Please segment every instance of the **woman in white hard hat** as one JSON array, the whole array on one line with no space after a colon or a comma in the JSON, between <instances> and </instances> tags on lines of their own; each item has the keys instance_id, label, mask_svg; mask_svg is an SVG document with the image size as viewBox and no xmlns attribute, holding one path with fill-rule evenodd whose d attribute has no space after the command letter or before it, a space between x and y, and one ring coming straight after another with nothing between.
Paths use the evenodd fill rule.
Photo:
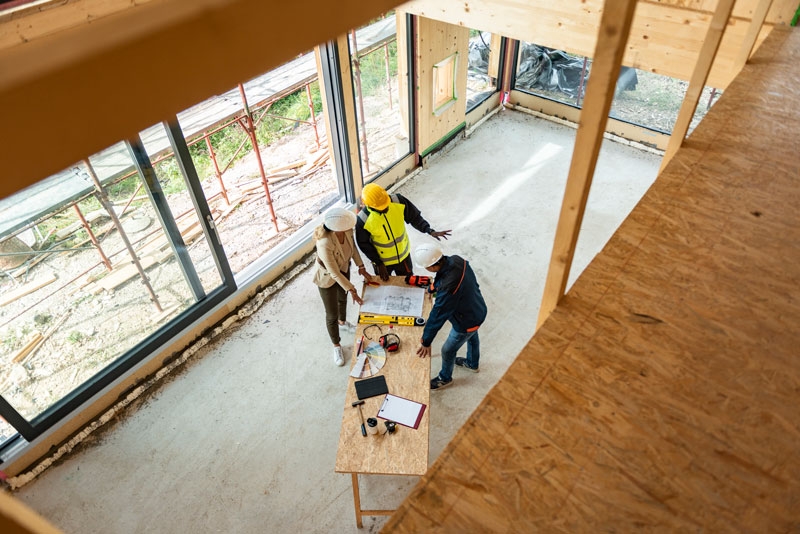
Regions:
<instances>
[{"instance_id":1,"label":"woman in white hard hat","mask_svg":"<svg viewBox=\"0 0 800 534\"><path fill-rule=\"evenodd\" d=\"M325 309L327 330L334 347L334 362L339 366L345 365L340 342L339 327L354 331L354 326L346 321L347 294L351 294L354 302L360 304L364 303L349 279L349 271L351 258L356 264L359 272L368 282L372 281L354 244L353 231L356 221L356 214L343 208L333 208L325 213L323 225L317 227L314 232L317 256L317 270L314 277L314 282L318 287Z\"/></svg>"}]
</instances>

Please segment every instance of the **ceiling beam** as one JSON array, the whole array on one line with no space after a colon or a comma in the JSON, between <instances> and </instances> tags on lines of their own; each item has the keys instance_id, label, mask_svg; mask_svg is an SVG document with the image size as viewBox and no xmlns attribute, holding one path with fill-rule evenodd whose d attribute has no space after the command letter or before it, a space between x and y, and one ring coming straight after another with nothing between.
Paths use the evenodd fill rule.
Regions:
<instances>
[{"instance_id":1,"label":"ceiling beam","mask_svg":"<svg viewBox=\"0 0 800 534\"><path fill-rule=\"evenodd\" d=\"M596 47L599 23L603 7L602 0L489 0L478 2L466 2L462 0L412 0L403 5L403 9L411 13L465 27L495 33L584 56L591 57ZM623 61L623 65L689 81L717 0L663 0L659 2L639 0ZM717 62L708 79L712 86L724 89L731 80L734 62L760 0L739 0L722 44ZM796 7L796 0L774 0L767 19L767 31L775 23L788 23ZM762 41L768 32L762 32L759 37Z\"/></svg>"},{"instance_id":2,"label":"ceiling beam","mask_svg":"<svg viewBox=\"0 0 800 534\"><path fill-rule=\"evenodd\" d=\"M0 108L4 114L0 129L0 155L6 179L0 181L0 199L121 140L130 138L148 126L174 117L178 112L272 69L313 47L394 8L400 0L275 2L259 0L156 0L139 7L112 14L88 24L45 35L27 43L0 50Z\"/></svg>"}]
</instances>

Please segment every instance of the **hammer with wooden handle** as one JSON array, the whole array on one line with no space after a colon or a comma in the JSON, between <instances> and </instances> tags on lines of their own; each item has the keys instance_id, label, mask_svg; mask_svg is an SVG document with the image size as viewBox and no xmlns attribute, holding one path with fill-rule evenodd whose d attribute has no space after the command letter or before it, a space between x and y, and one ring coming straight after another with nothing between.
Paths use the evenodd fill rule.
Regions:
<instances>
[{"instance_id":1,"label":"hammer with wooden handle","mask_svg":"<svg viewBox=\"0 0 800 534\"><path fill-rule=\"evenodd\" d=\"M354 407L358 406L359 411L361 419L361 430L362 436L366 437L367 435L362 409L361 407L365 402L364 400L360 400L352 403L352 407Z\"/></svg>"}]
</instances>

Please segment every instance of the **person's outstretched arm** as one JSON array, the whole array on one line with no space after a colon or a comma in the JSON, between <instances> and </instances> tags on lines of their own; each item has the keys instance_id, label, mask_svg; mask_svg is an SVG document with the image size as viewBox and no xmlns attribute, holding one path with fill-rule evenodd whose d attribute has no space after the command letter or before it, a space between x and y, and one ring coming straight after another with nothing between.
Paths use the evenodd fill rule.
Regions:
<instances>
[{"instance_id":1,"label":"person's outstretched arm","mask_svg":"<svg viewBox=\"0 0 800 534\"><path fill-rule=\"evenodd\" d=\"M430 235L438 240L443 236L446 240L451 234L451 230L439 231L435 231L427 221L422 216L421 212L412 202L402 195L396 194L399 201L405 206L404 215L405 222L419 231Z\"/></svg>"}]
</instances>

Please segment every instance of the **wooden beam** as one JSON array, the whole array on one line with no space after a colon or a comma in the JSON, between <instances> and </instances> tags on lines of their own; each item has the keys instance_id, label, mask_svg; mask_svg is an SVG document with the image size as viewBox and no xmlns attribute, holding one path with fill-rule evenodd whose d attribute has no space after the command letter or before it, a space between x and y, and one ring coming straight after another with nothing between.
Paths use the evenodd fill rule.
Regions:
<instances>
[{"instance_id":1,"label":"wooden beam","mask_svg":"<svg viewBox=\"0 0 800 534\"><path fill-rule=\"evenodd\" d=\"M49 284L57 280L57 276L51 273L42 278L30 282L26 284L22 285L7 293L0 295L0 307L4 306Z\"/></svg>"},{"instance_id":2,"label":"wooden beam","mask_svg":"<svg viewBox=\"0 0 800 534\"><path fill-rule=\"evenodd\" d=\"M564 294L600 148L610 108L637 2L633 0L607 0L603 9L591 73L587 86L564 196L558 223L537 326L541 325L554 309Z\"/></svg>"},{"instance_id":3,"label":"wooden beam","mask_svg":"<svg viewBox=\"0 0 800 534\"><path fill-rule=\"evenodd\" d=\"M761 0L758 5L745 37L734 67L734 74L737 74L746 63L751 55L755 46L759 34L763 26L773 0Z\"/></svg>"},{"instance_id":4,"label":"wooden beam","mask_svg":"<svg viewBox=\"0 0 800 534\"><path fill-rule=\"evenodd\" d=\"M0 530L6 534L58 534L62 532L22 502L8 494L4 491L0 491Z\"/></svg>"},{"instance_id":5,"label":"wooden beam","mask_svg":"<svg viewBox=\"0 0 800 534\"><path fill-rule=\"evenodd\" d=\"M735 0L719 0L718 6L710 24L697 62L687 90L661 164L659 172L663 171L682 144L684 140L715 58L733 8Z\"/></svg>"},{"instance_id":6,"label":"wooden beam","mask_svg":"<svg viewBox=\"0 0 800 534\"><path fill-rule=\"evenodd\" d=\"M357 114L355 101L356 97L353 83L352 64L350 60L348 35L341 34L336 41L340 62L340 70L345 122L345 128L349 142L350 157L353 177L354 195L356 199L360 198L361 192L364 182L361 164L359 133L356 121Z\"/></svg>"},{"instance_id":7,"label":"wooden beam","mask_svg":"<svg viewBox=\"0 0 800 534\"><path fill-rule=\"evenodd\" d=\"M487 31L580 55L591 57L596 47L602 0L561 0L554 2L547 0L489 0L478 2L464 2L460 0L412 0L402 6L410 13L460 26ZM670 0L665 2L639 1L622 64L663 75L689 80L702 45L702 40L717 0ZM710 74L711 86L724 89L731 80L731 68L758 0L739 0L736 7L736 18L731 24L721 48L720 60ZM767 22L767 31L775 24L788 23L797 5L796 0L774 0Z\"/></svg>"},{"instance_id":8,"label":"wooden beam","mask_svg":"<svg viewBox=\"0 0 800 534\"><path fill-rule=\"evenodd\" d=\"M326 40L331 39L396 6L400 0L355 1L264 2L260 0L161 0L103 17L94 23L43 36L27 43L0 50L0 108L4 113L0 130L0 158L4 165L4 175L13 178L0 182L0 199L59 171L120 140L131 138L144 128L164 120L214 94L221 93L284 62ZM303 21L303 32L291 23L269 24L269 45L264 44L264 21ZM43 139L49 140L43 158Z\"/></svg>"},{"instance_id":9,"label":"wooden beam","mask_svg":"<svg viewBox=\"0 0 800 534\"><path fill-rule=\"evenodd\" d=\"M58 1L46 0L27 4L0 14L0 49L27 43L47 35L59 32L72 27L89 25L104 17L129 9L133 9L155 0L137 0L133 2L129 0L62 0Z\"/></svg>"}]
</instances>

